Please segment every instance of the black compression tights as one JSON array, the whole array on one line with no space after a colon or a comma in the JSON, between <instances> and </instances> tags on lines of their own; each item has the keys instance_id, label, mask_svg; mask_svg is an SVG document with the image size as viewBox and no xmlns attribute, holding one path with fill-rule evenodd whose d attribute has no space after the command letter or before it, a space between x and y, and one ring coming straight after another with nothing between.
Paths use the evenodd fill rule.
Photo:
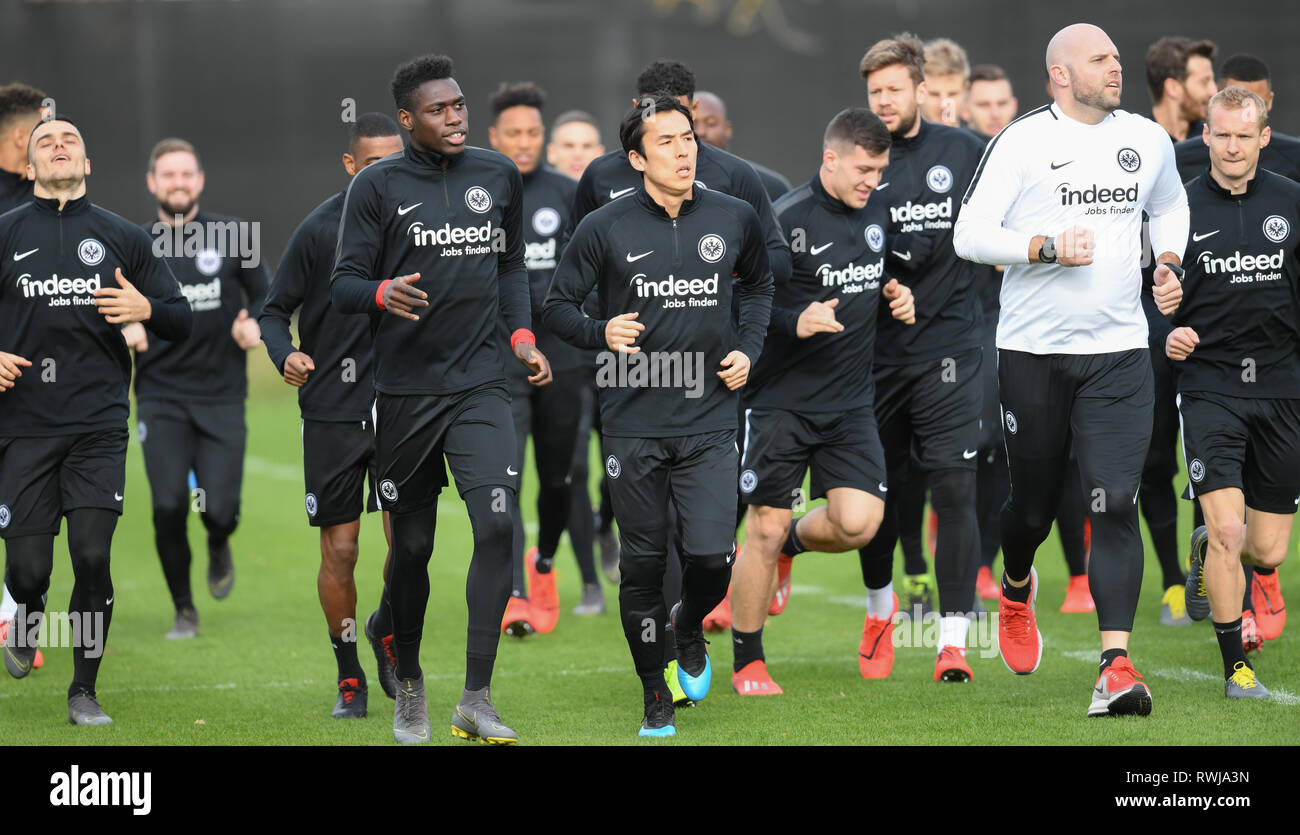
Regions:
<instances>
[{"instance_id":1,"label":"black compression tights","mask_svg":"<svg viewBox=\"0 0 1300 835\"><path fill-rule=\"evenodd\" d=\"M81 690L94 691L98 671L112 617L114 595L110 572L111 541L118 517L114 511L95 508L80 508L68 512L68 543L74 578L68 613L74 644L74 674L69 696ZM17 603L29 613L44 611L43 597L48 589L53 565L53 534L11 538L6 543L12 593Z\"/></svg>"},{"instance_id":2,"label":"black compression tights","mask_svg":"<svg viewBox=\"0 0 1300 835\"><path fill-rule=\"evenodd\" d=\"M474 547L466 582L466 596L468 611L466 689L476 690L489 685L496 654L501 620L509 597L511 584L512 498L507 488L485 486L470 490L463 496L473 532ZM387 584L392 610L399 679L420 677L419 653L424 617L429 595L428 562L432 555L437 514L437 502L427 508L411 513L391 516L393 544Z\"/></svg>"}]
</instances>

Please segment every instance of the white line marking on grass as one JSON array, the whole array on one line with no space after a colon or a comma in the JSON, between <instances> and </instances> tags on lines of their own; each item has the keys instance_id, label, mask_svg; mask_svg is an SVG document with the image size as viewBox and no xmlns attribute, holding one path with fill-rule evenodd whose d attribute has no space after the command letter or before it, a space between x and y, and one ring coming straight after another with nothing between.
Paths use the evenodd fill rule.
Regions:
<instances>
[{"instance_id":1,"label":"white line marking on grass","mask_svg":"<svg viewBox=\"0 0 1300 835\"><path fill-rule=\"evenodd\" d=\"M865 611L866 607L865 595L835 595L826 598L827 602L839 605L843 605L850 606Z\"/></svg>"},{"instance_id":2,"label":"white line marking on grass","mask_svg":"<svg viewBox=\"0 0 1300 835\"><path fill-rule=\"evenodd\" d=\"M1145 671L1145 675L1182 682L1199 681L1211 681L1219 683L1223 681L1219 676L1202 671L1180 666L1175 668L1150 668ZM1273 701L1286 706L1295 706L1300 705L1300 696L1281 689L1270 688ZM1088 651L1067 651L1059 653L1068 658L1084 661L1092 661L1097 658L1097 653Z\"/></svg>"}]
</instances>

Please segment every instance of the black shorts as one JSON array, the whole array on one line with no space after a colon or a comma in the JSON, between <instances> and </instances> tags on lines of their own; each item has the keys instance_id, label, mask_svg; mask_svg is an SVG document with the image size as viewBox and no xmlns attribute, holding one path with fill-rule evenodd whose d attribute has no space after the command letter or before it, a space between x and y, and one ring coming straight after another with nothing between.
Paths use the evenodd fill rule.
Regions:
<instances>
[{"instance_id":1,"label":"black shorts","mask_svg":"<svg viewBox=\"0 0 1300 835\"><path fill-rule=\"evenodd\" d=\"M875 371L875 410L881 444L886 451L891 479L899 482L912 459L925 473L954 468L976 469L980 440L980 417L983 398L983 348L976 347L959 352L950 357L903 365L877 365Z\"/></svg>"},{"instance_id":2,"label":"black shorts","mask_svg":"<svg viewBox=\"0 0 1300 835\"><path fill-rule=\"evenodd\" d=\"M221 524L232 529L238 523L247 434L244 401L209 403L197 403L147 398L137 403L137 426L154 508L188 508L193 498L188 478L191 471L195 474L198 486L206 495L205 521L221 520Z\"/></svg>"},{"instance_id":3,"label":"black shorts","mask_svg":"<svg viewBox=\"0 0 1300 835\"><path fill-rule=\"evenodd\" d=\"M373 420L333 422L304 419L302 425L303 458L306 494L305 505L311 527L324 527L352 522L360 518L363 509L368 512L378 511L378 487ZM370 489L365 491L365 479L368 473Z\"/></svg>"},{"instance_id":4,"label":"black shorts","mask_svg":"<svg viewBox=\"0 0 1300 835\"><path fill-rule=\"evenodd\" d=\"M516 492L520 477L515 465L516 443L508 392L503 383L493 383L451 395L391 395L378 392L376 400L376 442L380 507L395 514L420 510L435 502L442 488L447 485L447 469L449 465L460 496L480 486L500 486Z\"/></svg>"},{"instance_id":5,"label":"black shorts","mask_svg":"<svg viewBox=\"0 0 1300 835\"><path fill-rule=\"evenodd\" d=\"M83 508L107 509L121 514L125 480L125 465L128 431L124 427L74 435L43 437L0 438L0 539L37 535L58 535L62 516L72 510Z\"/></svg>"},{"instance_id":6,"label":"black shorts","mask_svg":"<svg viewBox=\"0 0 1300 835\"><path fill-rule=\"evenodd\" d=\"M1191 497L1224 488L1243 489L1247 507L1268 513L1295 514L1300 493L1300 400L1237 397L1209 392L1179 393L1177 404L1182 428L1184 456L1187 464Z\"/></svg>"},{"instance_id":7,"label":"black shorts","mask_svg":"<svg viewBox=\"0 0 1300 835\"><path fill-rule=\"evenodd\" d=\"M701 556L729 553L734 543L737 502L735 483L737 454L734 429L694 435L660 438L603 437L605 471L625 556L666 555L669 541L669 503L674 507L684 555Z\"/></svg>"},{"instance_id":8,"label":"black shorts","mask_svg":"<svg viewBox=\"0 0 1300 835\"><path fill-rule=\"evenodd\" d=\"M740 480L741 499L745 504L793 509L801 493L805 471L811 466L811 499L823 498L829 488L847 487L865 491L884 499L887 489L885 455L880 442L872 407L866 406L844 412L800 412L772 409L748 409L745 418Z\"/></svg>"}]
</instances>

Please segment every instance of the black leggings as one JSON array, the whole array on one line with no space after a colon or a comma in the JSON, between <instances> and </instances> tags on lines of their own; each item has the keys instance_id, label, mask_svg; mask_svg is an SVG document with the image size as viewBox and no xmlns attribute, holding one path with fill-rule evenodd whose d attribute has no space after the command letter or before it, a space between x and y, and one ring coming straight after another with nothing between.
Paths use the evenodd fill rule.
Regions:
<instances>
[{"instance_id":1,"label":"black leggings","mask_svg":"<svg viewBox=\"0 0 1300 835\"><path fill-rule=\"evenodd\" d=\"M513 490L505 487L484 486L469 490L463 496L473 532L474 548L466 580L466 599L468 608L466 690L478 690L490 684L500 631L500 623L510 594ZM386 584L391 602L399 679L420 678L419 652L429 592L428 562L432 556L437 515L437 502L428 507L408 514L391 514L392 552Z\"/></svg>"},{"instance_id":2,"label":"black leggings","mask_svg":"<svg viewBox=\"0 0 1300 835\"><path fill-rule=\"evenodd\" d=\"M74 647L74 672L70 696L81 690L94 691L99 667L112 617L114 595L110 572L111 543L118 517L115 511L96 508L80 508L68 511L68 545L74 578L68 613ZM53 534L9 538L6 544L10 590L15 600L26 614L43 613L53 567ZM27 632L30 640L36 640L37 630Z\"/></svg>"}]
</instances>

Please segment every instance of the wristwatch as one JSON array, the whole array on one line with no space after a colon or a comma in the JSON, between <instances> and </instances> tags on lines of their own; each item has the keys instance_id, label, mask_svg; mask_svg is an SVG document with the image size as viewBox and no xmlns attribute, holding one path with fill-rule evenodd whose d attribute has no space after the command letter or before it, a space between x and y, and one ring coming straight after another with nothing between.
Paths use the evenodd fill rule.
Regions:
<instances>
[{"instance_id":1,"label":"wristwatch","mask_svg":"<svg viewBox=\"0 0 1300 835\"><path fill-rule=\"evenodd\" d=\"M1041 263L1055 263L1057 260L1057 254L1054 237L1048 236L1045 239L1040 249L1039 259Z\"/></svg>"}]
</instances>

